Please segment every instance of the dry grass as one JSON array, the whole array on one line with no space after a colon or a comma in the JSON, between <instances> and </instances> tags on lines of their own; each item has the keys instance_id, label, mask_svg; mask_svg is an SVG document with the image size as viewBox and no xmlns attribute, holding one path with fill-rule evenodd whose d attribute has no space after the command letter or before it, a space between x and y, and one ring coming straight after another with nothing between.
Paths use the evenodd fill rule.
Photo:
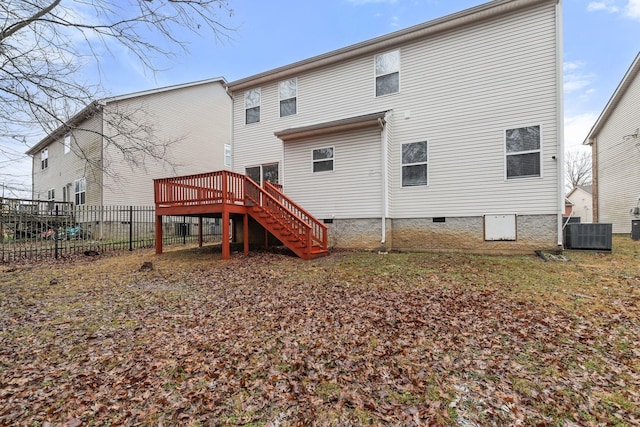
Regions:
<instances>
[{"instance_id":1,"label":"dry grass","mask_svg":"<svg viewBox=\"0 0 640 427\"><path fill-rule=\"evenodd\" d=\"M0 265L0 425L294 425L420 425L429 421L441 425L638 425L640 417L640 243L616 235L612 254L566 251L567 262L545 262L536 256L490 257L459 254L389 254L341 252L308 263L285 255L257 253L224 261L210 248L174 249L158 257L150 250L32 265ZM138 271L144 261L153 261L153 271Z\"/></svg>"}]
</instances>

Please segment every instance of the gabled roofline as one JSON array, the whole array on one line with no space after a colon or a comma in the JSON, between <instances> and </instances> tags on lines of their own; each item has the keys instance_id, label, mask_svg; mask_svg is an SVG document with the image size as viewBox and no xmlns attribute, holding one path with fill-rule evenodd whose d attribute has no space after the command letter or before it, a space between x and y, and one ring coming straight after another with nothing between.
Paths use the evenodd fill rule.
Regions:
<instances>
[{"instance_id":1,"label":"gabled roofline","mask_svg":"<svg viewBox=\"0 0 640 427\"><path fill-rule=\"evenodd\" d=\"M236 91L262 85L269 82L286 79L310 70L397 47L404 44L432 36L439 33L488 20L519 10L540 4L549 3L557 4L560 0L495 0L455 13L388 34L310 58L231 82L227 85L230 91Z\"/></svg>"},{"instance_id":2,"label":"gabled roofline","mask_svg":"<svg viewBox=\"0 0 640 427\"><path fill-rule=\"evenodd\" d=\"M227 83L226 79L223 76L214 78L179 84L141 91L110 97L104 98L102 102L107 103L124 100L161 93L205 84L220 82L222 86L226 87Z\"/></svg>"},{"instance_id":3,"label":"gabled roofline","mask_svg":"<svg viewBox=\"0 0 640 427\"><path fill-rule=\"evenodd\" d=\"M619 84L603 110L583 142L583 145L592 145L596 137L602 129L618 104L635 77L639 75L640 71L640 53L639 51L634 60Z\"/></svg>"},{"instance_id":4,"label":"gabled roofline","mask_svg":"<svg viewBox=\"0 0 640 427\"><path fill-rule=\"evenodd\" d=\"M93 102L74 115L64 124L60 126L41 140L27 151L26 154L32 156L38 153L39 151L47 146L61 136L65 134L72 128L76 126L103 108L104 104L99 101L93 101Z\"/></svg>"},{"instance_id":5,"label":"gabled roofline","mask_svg":"<svg viewBox=\"0 0 640 427\"><path fill-rule=\"evenodd\" d=\"M201 85L219 82L226 90L227 82L224 77L213 78L163 87L104 98L100 100L94 101L75 115L65 123L49 134L26 152L26 154L32 156L38 153L39 151L53 142L58 138L100 110L106 105L110 103L175 90Z\"/></svg>"}]
</instances>

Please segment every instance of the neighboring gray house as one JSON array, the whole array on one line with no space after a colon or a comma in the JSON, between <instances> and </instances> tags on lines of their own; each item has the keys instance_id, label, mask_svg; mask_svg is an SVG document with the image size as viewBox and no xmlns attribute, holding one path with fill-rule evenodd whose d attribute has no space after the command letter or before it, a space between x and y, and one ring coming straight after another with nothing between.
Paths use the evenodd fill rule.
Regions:
<instances>
[{"instance_id":1,"label":"neighboring gray house","mask_svg":"<svg viewBox=\"0 0 640 427\"><path fill-rule=\"evenodd\" d=\"M451 250L492 253L555 249L562 245L563 181L561 15L559 0L496 0L445 17L229 83L233 101L233 169L257 180L279 181L287 195L329 226L330 246L408 250Z\"/></svg>"},{"instance_id":2,"label":"neighboring gray house","mask_svg":"<svg viewBox=\"0 0 640 427\"><path fill-rule=\"evenodd\" d=\"M640 206L640 52L638 54L584 141L583 143L592 147L593 205L593 222L612 223L614 233L629 233L631 229L631 220L635 218L629 213L632 209Z\"/></svg>"},{"instance_id":3,"label":"neighboring gray house","mask_svg":"<svg viewBox=\"0 0 640 427\"><path fill-rule=\"evenodd\" d=\"M26 153L32 156L33 199L73 202L76 206L129 205L154 205L153 179L178 174L184 175L231 167L231 100L226 90L226 81L222 78L217 78L117 96L93 103L77 114L63 126L42 140ZM118 135L121 130L113 127L117 121L132 129L130 134ZM153 152L147 150L150 146L145 140L153 141ZM129 152L129 160L125 160L123 152Z\"/></svg>"},{"instance_id":4,"label":"neighboring gray house","mask_svg":"<svg viewBox=\"0 0 640 427\"><path fill-rule=\"evenodd\" d=\"M572 206L570 214L571 217L579 217L581 223L593 223L593 210L592 206L593 202L592 193L592 185L587 186L576 186L567 194L566 198L571 202Z\"/></svg>"}]
</instances>

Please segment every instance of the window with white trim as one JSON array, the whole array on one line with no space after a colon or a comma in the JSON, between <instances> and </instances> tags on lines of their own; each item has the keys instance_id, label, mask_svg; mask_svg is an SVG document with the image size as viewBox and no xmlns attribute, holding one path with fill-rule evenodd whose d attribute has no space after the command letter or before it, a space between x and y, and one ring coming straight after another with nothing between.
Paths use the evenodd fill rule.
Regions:
<instances>
[{"instance_id":1,"label":"window with white trim","mask_svg":"<svg viewBox=\"0 0 640 427\"><path fill-rule=\"evenodd\" d=\"M506 178L510 179L534 177L541 177L541 130L539 125L526 127L509 129L505 130L505 150Z\"/></svg>"},{"instance_id":2,"label":"window with white trim","mask_svg":"<svg viewBox=\"0 0 640 427\"><path fill-rule=\"evenodd\" d=\"M47 200L50 201L54 201L55 199L55 189L52 188L47 191Z\"/></svg>"},{"instance_id":3,"label":"window with white trim","mask_svg":"<svg viewBox=\"0 0 640 427\"><path fill-rule=\"evenodd\" d=\"M327 147L325 148L313 149L312 153L313 169L313 173L320 172L334 171L334 147Z\"/></svg>"},{"instance_id":4,"label":"window with white trim","mask_svg":"<svg viewBox=\"0 0 640 427\"><path fill-rule=\"evenodd\" d=\"M428 184L428 141L423 141L419 142L402 144L402 187L413 186L422 186Z\"/></svg>"},{"instance_id":5,"label":"window with white trim","mask_svg":"<svg viewBox=\"0 0 640 427\"><path fill-rule=\"evenodd\" d=\"M48 148L46 148L41 151L41 169L45 170L48 166Z\"/></svg>"},{"instance_id":6,"label":"window with white trim","mask_svg":"<svg viewBox=\"0 0 640 427\"><path fill-rule=\"evenodd\" d=\"M71 150L71 136L70 134L66 134L64 137L63 146L64 144L64 154L66 154L70 152Z\"/></svg>"},{"instance_id":7,"label":"window with white trim","mask_svg":"<svg viewBox=\"0 0 640 427\"><path fill-rule=\"evenodd\" d=\"M75 195L75 205L79 206L80 205L85 205L86 201L86 178L82 178L74 181Z\"/></svg>"},{"instance_id":8,"label":"window with white trim","mask_svg":"<svg viewBox=\"0 0 640 427\"><path fill-rule=\"evenodd\" d=\"M275 184L279 183L279 163L270 163L256 166L246 167L245 170L245 175L246 175L259 185L262 185L263 181L268 181Z\"/></svg>"},{"instance_id":9,"label":"window with white trim","mask_svg":"<svg viewBox=\"0 0 640 427\"><path fill-rule=\"evenodd\" d=\"M245 123L248 124L260 122L260 115L261 93L261 88L256 88L245 92L244 96L245 104Z\"/></svg>"},{"instance_id":10,"label":"window with white trim","mask_svg":"<svg viewBox=\"0 0 640 427\"><path fill-rule=\"evenodd\" d=\"M282 81L279 84L280 117L283 117L297 114L297 78L293 78L288 80Z\"/></svg>"},{"instance_id":11,"label":"window with white trim","mask_svg":"<svg viewBox=\"0 0 640 427\"><path fill-rule=\"evenodd\" d=\"M375 88L376 97L395 93L399 92L400 53L399 50L395 50L381 54L375 56Z\"/></svg>"},{"instance_id":12,"label":"window with white trim","mask_svg":"<svg viewBox=\"0 0 640 427\"><path fill-rule=\"evenodd\" d=\"M224 147L224 166L227 167L231 167L232 163L231 145L229 144L225 144Z\"/></svg>"}]
</instances>

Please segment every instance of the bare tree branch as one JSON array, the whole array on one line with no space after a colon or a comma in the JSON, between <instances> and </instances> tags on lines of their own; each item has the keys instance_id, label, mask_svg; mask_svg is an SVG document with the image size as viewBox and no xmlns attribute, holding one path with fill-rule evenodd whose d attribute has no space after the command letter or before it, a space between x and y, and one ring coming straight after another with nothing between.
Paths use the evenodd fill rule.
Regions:
<instances>
[{"instance_id":1,"label":"bare tree branch","mask_svg":"<svg viewBox=\"0 0 640 427\"><path fill-rule=\"evenodd\" d=\"M219 41L227 40L232 29L222 21L232 15L228 0L174 0L160 1L138 0L3 0L0 4L0 137L13 134L32 135L37 128L41 137L58 129L78 131L67 124L73 115L96 100L105 97L106 91L100 85L101 77L97 76L93 83L88 82L81 72L89 66L96 66L100 73L102 69L100 63L105 60L105 53L114 57L123 49L137 59L144 69L153 73L159 71L161 62L188 51L188 46L183 36L185 31L204 36L212 36ZM123 160L139 165L144 156L163 159L169 141L158 141L148 120L135 123L118 114L110 113L112 135L105 135L105 141L123 153ZM7 153L0 149L0 172L2 172Z\"/></svg>"},{"instance_id":2,"label":"bare tree branch","mask_svg":"<svg viewBox=\"0 0 640 427\"><path fill-rule=\"evenodd\" d=\"M592 171L591 154L587 152L568 152L565 157L565 183L568 191L578 186L590 185L592 180Z\"/></svg>"}]
</instances>

